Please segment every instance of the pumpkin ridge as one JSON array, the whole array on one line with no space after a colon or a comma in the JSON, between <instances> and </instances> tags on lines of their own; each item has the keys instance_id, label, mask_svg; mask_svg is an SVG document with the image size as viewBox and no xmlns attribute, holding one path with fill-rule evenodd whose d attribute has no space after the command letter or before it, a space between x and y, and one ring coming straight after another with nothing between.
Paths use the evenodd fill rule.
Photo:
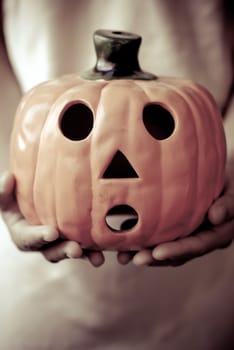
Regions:
<instances>
[{"instance_id":1,"label":"pumpkin ridge","mask_svg":"<svg viewBox=\"0 0 234 350\"><path fill-rule=\"evenodd\" d=\"M40 133L39 141L36 147L35 154L36 161L35 162L35 168L33 168L32 173L33 171L33 176L32 193L32 197L35 210L35 211L40 222L41 222L36 206L36 187L37 171L39 162L38 161L40 148L41 140L41 135ZM44 127L47 119L46 117L45 119L42 126L41 130L43 130ZM47 113L48 114L51 109L51 105Z\"/></svg>"},{"instance_id":2,"label":"pumpkin ridge","mask_svg":"<svg viewBox=\"0 0 234 350\"><path fill-rule=\"evenodd\" d=\"M34 143L35 155L35 167L32 167L32 179L33 177L32 186L32 198L33 210L36 215L38 222L39 223L43 223L42 222L38 213L36 202L36 184L35 184L37 176L38 162L38 158L40 149L41 137L41 133L40 133L39 137L39 141L38 143ZM37 86L32 88L25 96L25 103L27 103L32 99L33 99L35 94L38 94L38 88L43 89L42 94L44 89L45 88L49 85L51 81L49 80L45 82L43 82ZM47 117L45 117L41 127L41 131L44 129L45 124L47 120ZM47 110L46 115L49 113L54 102L53 102ZM48 105L50 104L46 101Z\"/></svg>"},{"instance_id":3,"label":"pumpkin ridge","mask_svg":"<svg viewBox=\"0 0 234 350\"><path fill-rule=\"evenodd\" d=\"M147 246L147 242L150 242L154 236L161 224L162 218L162 205L160 205L160 211L158 214L157 212L158 220L155 221L154 226L154 227L151 232L147 235L147 239L145 243ZM145 81L133 80L132 83L141 89L149 103L151 102L149 97L147 93L147 85L148 87L149 83L152 84L152 81ZM160 78L157 78L159 79L155 80L155 84L160 85ZM162 153L161 150L161 146L160 149L160 154ZM161 199L163 202L163 199L161 195Z\"/></svg>"},{"instance_id":4,"label":"pumpkin ridge","mask_svg":"<svg viewBox=\"0 0 234 350\"><path fill-rule=\"evenodd\" d=\"M33 188L32 186L33 192L33 200L36 209L36 203L37 203L36 196L37 198L36 189L36 183L38 176L37 177L38 171L38 167L40 166L40 162L38 161L40 152L40 148L42 140L42 136L41 138L42 132L40 135L39 141L37 145L36 160L36 165L35 167L33 179L34 179L33 184ZM56 100L51 104L49 109L48 110L47 115L49 114L57 99L56 97ZM55 216L56 225L57 227L57 220L56 209L54 208L53 212L55 213L54 218ZM44 129L47 119L46 117L45 119L42 127L42 131ZM53 186L53 192L55 192L54 189L54 181L51 179L49 179L53 181L51 181L51 186ZM36 210L38 216L38 212L37 209ZM57 157L56 158L57 160Z\"/></svg>"},{"instance_id":5,"label":"pumpkin ridge","mask_svg":"<svg viewBox=\"0 0 234 350\"><path fill-rule=\"evenodd\" d=\"M216 132L211 134L210 130L214 130L217 131L216 124L216 122L217 118L213 118L214 115L216 116L216 112L215 114L213 109L213 112L208 106L209 99L208 98L204 100L204 95L202 90L193 88L194 84L192 84L186 89L188 90L190 94L190 98L195 101L195 103L198 107L198 113L200 109L201 111L208 113L206 114L212 117L212 118L206 118L206 115L203 119L203 122L204 128L206 124L209 131L207 134L212 138L213 137L215 138L215 142L213 142L213 147L214 151L213 154L215 158L215 164L217 164L216 170L212 174L215 178L215 187L213 181L207 181L206 191L207 197L209 197L210 198L209 205L210 206L213 200L216 196L218 180L219 174L218 173L220 168L219 163L219 157L218 152L219 154L217 143L217 132ZM196 102L197 99L198 102Z\"/></svg>"},{"instance_id":6,"label":"pumpkin ridge","mask_svg":"<svg viewBox=\"0 0 234 350\"><path fill-rule=\"evenodd\" d=\"M225 151L224 164L221 164L223 165L217 167L216 177L215 194L216 199L219 196L222 189L221 187L219 186L224 186L224 182L222 185L221 184L223 181L224 176L224 172L223 169L225 168L226 156L226 141L224 137L221 136L224 135L220 133L220 129L218 126L217 110L214 108L216 103L212 95L211 95L201 86L197 84L193 84L191 87L192 90L196 92L200 90L202 91L201 98L203 99L204 103L204 104L209 112L209 116L213 117L212 118L214 127L216 131L214 135L215 139L214 145L216 150L216 161L219 165L220 160L223 159L223 154L221 151L221 147L218 145L222 144L222 147L225 147ZM222 117L220 112L220 123L222 123Z\"/></svg>"},{"instance_id":7,"label":"pumpkin ridge","mask_svg":"<svg viewBox=\"0 0 234 350\"><path fill-rule=\"evenodd\" d=\"M193 113L191 113L195 116L200 116L201 114L200 110L202 110L207 107L207 101L200 106L199 101L201 105L201 95L203 98L203 93L201 93L200 89L194 89L192 88L196 86L196 84L190 81L188 85L180 84L177 92L181 97L182 95L189 105L189 107ZM197 157L197 170L196 174L197 174L196 178L197 190L195 193L196 194L196 198L198 199L199 187L199 179L202 175L198 176L200 172L199 168L200 161L199 161L201 153L201 151L199 151L200 145L199 141L200 137L199 138L197 123L196 124L197 118L190 118L194 121L195 121L196 141L198 146ZM205 197L212 198L213 201L214 194L213 183L210 181L208 181L207 186L209 186L209 192L206 186L206 190L209 194ZM214 125L217 130L216 125L214 118L213 119L213 124L210 119L207 119L207 123L212 124L210 125L213 129ZM196 208L201 208L200 211L201 215L204 211L204 209L208 210L208 208L202 208L200 203L196 203L199 205L195 205ZM196 94L191 94L191 92L188 96L188 90L192 91L191 90L196 92ZM216 149L217 149L216 140L214 143ZM191 106L191 102L193 102L193 107ZM213 117L213 113L214 112L210 113ZM211 199L209 204L210 205L211 203ZM207 100L209 101L208 97Z\"/></svg>"},{"instance_id":8,"label":"pumpkin ridge","mask_svg":"<svg viewBox=\"0 0 234 350\"><path fill-rule=\"evenodd\" d=\"M189 110L191 110L190 105L188 105L188 101L180 91L179 87L170 84L175 80L167 78L161 78L161 77L153 83L159 88L161 87L165 87L169 90L173 90L173 92L179 95L182 99L186 105ZM162 202L160 208L160 215L158 223L157 228L162 226L162 222L165 221L165 218L162 219L162 214L163 202L164 198L162 195ZM152 83L148 85L147 82L142 83L140 81L139 84L142 88L143 90L143 87L146 94L148 96L147 92L148 86L151 91L152 87ZM188 222L190 221L191 222L191 218L193 218L193 216L189 215L182 215L187 218ZM197 132L195 124L193 123L196 134L196 138L195 142L198 144L197 140L198 140ZM194 182L197 186L198 180L197 175L196 178ZM183 209L185 210L190 207L188 206L187 206ZM187 232L184 232L183 235L187 235ZM165 237L165 241L168 240L168 237ZM187 224L183 224L183 226L188 226L188 225ZM193 227L190 223L189 227ZM170 232L168 235L170 240ZM198 163L197 160L197 156L196 159L196 163ZM192 190L190 187L190 194ZM163 154L163 151L159 153ZM160 148L161 150L162 145L162 143ZM151 236L153 237L153 232ZM164 231L167 232L168 230ZM191 198L191 193L190 196Z\"/></svg>"},{"instance_id":9,"label":"pumpkin ridge","mask_svg":"<svg viewBox=\"0 0 234 350\"><path fill-rule=\"evenodd\" d=\"M201 203L199 201L199 181L200 175L199 177L201 167L199 166L200 162L200 160L199 162L201 152L200 149L199 137L197 125L196 120L197 120L194 116L198 115L199 116L200 115L198 106L197 105L196 101L194 101L194 97L192 96L188 96L187 94L187 90L188 86L183 84L181 80L178 85L178 87L171 87L174 91L183 98L192 114L192 118L190 118L191 122L193 122L195 134L194 137L194 143L195 141L197 145L196 160L196 165L195 167L196 171L194 172L195 176L196 177L194 182L196 185L197 190L195 191L194 192L194 197L192 198L193 204L192 202L192 207L197 208L201 207ZM195 225L199 225L201 224L197 222L197 216L198 215L194 216L194 212L193 215L187 215L188 220L190 223L190 227L194 228ZM187 81L187 83L190 87L191 82L192 81ZM192 232L185 232L185 236L186 235ZM193 101L193 108L191 105L191 101ZM203 210L201 210L201 213L203 213Z\"/></svg>"},{"instance_id":10,"label":"pumpkin ridge","mask_svg":"<svg viewBox=\"0 0 234 350\"><path fill-rule=\"evenodd\" d=\"M22 117L22 110L24 110L25 105L28 99L28 94L30 93L31 95L31 89L26 96L25 94L21 99L16 111L15 119L14 124L11 135L10 150L11 165L10 163L11 172L16 176L17 170L17 166L20 161L17 156L14 155L17 154L15 138L16 140L19 134L22 137L23 132L21 123ZM34 219L36 215L37 222L39 220L36 212L34 203L33 196L30 198L32 203L33 209L32 207ZM18 180L16 183L16 196L18 197L20 192L18 189ZM18 201L19 203L19 207L24 215L24 211L22 207L20 202Z\"/></svg>"},{"instance_id":11,"label":"pumpkin ridge","mask_svg":"<svg viewBox=\"0 0 234 350\"><path fill-rule=\"evenodd\" d=\"M174 79L161 78L161 82L159 79L158 82L160 85L168 88L168 90L172 90L175 93L180 96L180 97L184 102L187 107L191 112L191 113L193 117L194 113L190 105L188 96L181 90L181 87L185 85L184 84L182 80L180 80L178 85L178 80L176 80L177 86L174 85ZM197 203L198 199L198 191L194 191L194 195L192 199L192 205L188 205L189 203L184 207L184 211L189 213L193 207L198 207L193 202ZM183 223L181 227L194 227L194 222L193 224L194 216L192 211L192 215L182 215L187 219L187 223ZM197 147L199 148L199 135L198 137L196 124L194 121L195 118L191 118L191 122L193 123L194 135L194 141L197 145ZM197 175L199 171L193 173L195 177L193 181L196 186L197 189L198 187L198 175ZM199 155L200 154L198 149L197 148L196 155L196 165L194 165L194 168L198 169L198 165L199 163L198 159ZM190 193L189 197L191 198L191 193L192 189L190 185L189 193ZM183 236L187 234L191 232L183 232Z\"/></svg>"},{"instance_id":12,"label":"pumpkin ridge","mask_svg":"<svg viewBox=\"0 0 234 350\"><path fill-rule=\"evenodd\" d=\"M110 86L111 81L102 81L102 83L104 84L100 85L99 95L98 98L98 102L95 111L94 110L95 114L94 129L95 127L95 123L97 115L97 111L101 100L102 99L102 95L105 90L105 88ZM93 151L94 147L93 146L93 138L91 138L90 143L90 149L89 166L89 170L91 174L92 174L92 167ZM94 212L94 197L92 196L90 212L91 220L93 220ZM91 230L90 234L95 245L99 246L98 241L95 234L93 236L93 228L91 224ZM91 175L91 192L94 193L94 189L95 185L93 176ZM89 82L88 79L87 82Z\"/></svg>"},{"instance_id":13,"label":"pumpkin ridge","mask_svg":"<svg viewBox=\"0 0 234 350\"><path fill-rule=\"evenodd\" d=\"M93 197L91 196L89 204L87 208L88 213L90 217L89 220L90 224L83 227L79 220L73 220L72 225L72 233L68 232L69 228L64 220L64 216L60 214L62 212L61 208L64 204L59 196L55 194L55 203L56 217L60 220L57 220L57 224L60 229L65 235L65 236L78 241L85 244L94 246L94 242L92 233L93 209ZM75 101L78 93L77 101L82 101L85 103L89 101L87 104L91 109L93 113L94 121L94 128L95 126L96 112L101 91L103 87L108 82L91 82L86 80L82 80L82 86L74 86L70 89L67 90L63 93L67 94L72 93L72 100ZM92 140L92 136L90 134L89 145L89 151L90 156L86 158L87 160L87 172L92 174L91 167ZM77 215L79 215L79 209L82 205L81 199L76 195L79 190L73 193L73 196L76 196L77 200L75 198L76 203L75 205L73 201L73 209L75 208ZM62 160L60 153L56 159L56 166L59 170L61 168ZM93 101L92 104L89 100L86 95L87 91L89 96L89 93L94 96L97 102ZM58 189L61 179L59 181L59 174L57 170L56 172L57 176L54 181ZM90 191L93 191L93 180L91 175L90 176L89 185ZM76 182L72 182L77 184L77 177L72 179ZM76 141L68 140L72 143L75 143ZM58 99L63 97L62 94ZM86 210L86 206L84 206L84 210ZM82 214L80 216L82 219ZM77 87L78 92L76 90ZM81 95L83 96L81 99Z\"/></svg>"},{"instance_id":14,"label":"pumpkin ridge","mask_svg":"<svg viewBox=\"0 0 234 350\"><path fill-rule=\"evenodd\" d=\"M40 152L41 145L42 139L42 132L40 133L39 141L35 147L36 148L35 155L36 160L35 163L36 165L34 169L32 169L33 173L32 195L33 203L34 203L35 211L40 222L43 224L43 220L41 220L37 207L37 201L36 186L37 188L36 182L38 178L38 169L40 165L40 163L38 160ZM69 86L68 90L73 88L79 83L81 79L74 81L74 79L73 75L67 75L62 77L58 80L61 80L62 84L61 89L56 96L52 101L49 108L48 107L47 115L49 114L59 98L64 94L64 89L68 86ZM41 88L46 88L53 81L49 80L44 83L41 83L39 86ZM55 183L56 182L51 179L51 186L53 186L53 191L55 194ZM55 213L54 217L57 225L57 217L55 205L54 204L54 208L53 213ZM47 118L45 118L41 130L42 131L44 130L45 125L47 121ZM38 93L38 86L37 86L32 89L33 91L35 88L35 93L39 94ZM69 80L62 81L62 78L71 78L71 81ZM56 160L57 162L57 158L56 156Z\"/></svg>"}]
</instances>

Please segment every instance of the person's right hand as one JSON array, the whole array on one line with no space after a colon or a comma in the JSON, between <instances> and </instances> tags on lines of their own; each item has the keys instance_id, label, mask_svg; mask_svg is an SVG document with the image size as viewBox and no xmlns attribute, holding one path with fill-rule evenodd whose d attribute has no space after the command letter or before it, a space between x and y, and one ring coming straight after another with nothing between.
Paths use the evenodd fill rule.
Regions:
<instances>
[{"instance_id":1,"label":"person's right hand","mask_svg":"<svg viewBox=\"0 0 234 350\"><path fill-rule=\"evenodd\" d=\"M32 225L24 218L20 211L14 194L15 184L15 179L13 175L9 173L5 173L0 178L0 210L1 208L3 218L8 228L11 238L18 248L23 251L40 251L49 262L56 262L68 258L83 258L81 259L87 258L93 266L98 267L104 263L104 254L100 251L90 251L82 249L78 242L65 240L62 240L57 229L50 226L40 225Z\"/></svg>"}]
</instances>

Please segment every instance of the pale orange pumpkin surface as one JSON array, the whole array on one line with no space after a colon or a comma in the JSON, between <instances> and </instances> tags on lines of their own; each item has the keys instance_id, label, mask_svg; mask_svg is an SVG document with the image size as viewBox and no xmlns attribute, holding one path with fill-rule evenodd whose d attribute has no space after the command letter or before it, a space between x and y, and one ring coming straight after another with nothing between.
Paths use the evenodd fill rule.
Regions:
<instances>
[{"instance_id":1,"label":"pale orange pumpkin surface","mask_svg":"<svg viewBox=\"0 0 234 350\"><path fill-rule=\"evenodd\" d=\"M151 80L116 79L110 80L88 80L73 74L37 85L23 97L17 111L11 139L11 166L17 182L16 195L22 213L32 224L48 224L57 227L64 237L80 242L83 247L98 249L123 250L139 249L188 235L202 223L210 205L223 189L226 154L226 145L221 115L215 101L206 89L190 81L163 77Z\"/></svg>"}]
</instances>

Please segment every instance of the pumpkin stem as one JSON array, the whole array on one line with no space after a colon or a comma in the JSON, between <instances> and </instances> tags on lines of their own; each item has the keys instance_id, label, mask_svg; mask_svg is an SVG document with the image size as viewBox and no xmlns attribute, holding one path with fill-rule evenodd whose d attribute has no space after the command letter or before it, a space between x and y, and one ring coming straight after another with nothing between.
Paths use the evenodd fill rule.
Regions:
<instances>
[{"instance_id":1,"label":"pumpkin stem","mask_svg":"<svg viewBox=\"0 0 234 350\"><path fill-rule=\"evenodd\" d=\"M156 76L150 73L142 71L138 62L138 53L141 42L141 37L135 34L121 31L96 30L93 37L97 57L97 61L94 68L82 74L83 78L92 80L101 79L107 80L118 79L152 80L157 78Z\"/></svg>"}]
</instances>

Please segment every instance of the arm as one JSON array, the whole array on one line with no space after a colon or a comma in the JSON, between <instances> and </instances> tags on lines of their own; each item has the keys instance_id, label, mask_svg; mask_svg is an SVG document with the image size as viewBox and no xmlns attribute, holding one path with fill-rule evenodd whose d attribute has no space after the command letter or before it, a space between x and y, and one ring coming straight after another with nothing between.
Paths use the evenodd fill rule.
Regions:
<instances>
[{"instance_id":1,"label":"arm","mask_svg":"<svg viewBox=\"0 0 234 350\"><path fill-rule=\"evenodd\" d=\"M0 140L0 172L4 171L8 166L9 141L13 119L14 113L21 96L21 93L15 76L9 61L4 40L0 17L0 78L1 76L0 83ZM0 8L0 14L1 16L1 7ZM1 0L0 5L1 6Z\"/></svg>"}]
</instances>

